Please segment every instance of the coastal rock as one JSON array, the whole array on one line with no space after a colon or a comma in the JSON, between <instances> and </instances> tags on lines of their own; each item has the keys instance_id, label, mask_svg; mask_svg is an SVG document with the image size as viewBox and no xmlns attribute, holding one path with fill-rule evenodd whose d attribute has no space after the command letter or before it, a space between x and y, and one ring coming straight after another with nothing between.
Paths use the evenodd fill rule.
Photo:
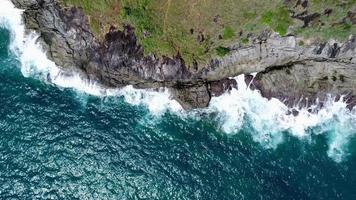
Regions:
<instances>
[{"instance_id":1,"label":"coastal rock","mask_svg":"<svg viewBox=\"0 0 356 200\"><path fill-rule=\"evenodd\" d=\"M297 45L300 39L293 36L281 37L274 33L264 32L259 36L250 39L251 43L247 46L232 47L230 54L220 59L214 59L199 71L188 71L184 61L178 53L174 58L166 57L144 56L143 51L135 36L134 28L128 25L121 30L112 27L103 40L99 41L89 30L88 20L81 8L62 8L56 0L11 0L19 8L24 9L24 20L26 27L30 30L34 30L40 35L39 39L48 54L48 58L52 60L64 70L74 70L86 77L105 86L115 88L127 85L132 85L137 88L153 88L166 87L171 89L173 97L187 109L206 107L212 96L218 96L237 85L229 78L244 74L258 73L252 83L253 89L261 90L262 95L268 98L275 97L285 102L289 105L295 105L298 100L307 98L312 101L323 100L329 95L336 96L347 95L351 108L355 105L356 56L356 38L352 37L344 43L333 41L326 43L306 41L304 46Z\"/></svg>"},{"instance_id":2,"label":"coastal rock","mask_svg":"<svg viewBox=\"0 0 356 200\"><path fill-rule=\"evenodd\" d=\"M203 108L207 107L210 101L210 96L209 91L206 85L204 84L200 84L202 85L196 85L193 87L188 87L184 86L172 88L171 92L176 100L180 103L183 108L187 110L198 108Z\"/></svg>"},{"instance_id":3,"label":"coastal rock","mask_svg":"<svg viewBox=\"0 0 356 200\"><path fill-rule=\"evenodd\" d=\"M235 79L231 79L227 78L219 81L215 81L209 82L209 89L212 97L217 97L221 95L227 91L229 91L234 88L237 89L238 89L237 83Z\"/></svg>"},{"instance_id":4,"label":"coastal rock","mask_svg":"<svg viewBox=\"0 0 356 200\"><path fill-rule=\"evenodd\" d=\"M310 106L311 104L315 105L317 103L322 106L330 97L337 99L342 95L346 98L350 108L356 104L356 99L354 91L356 91L356 66L350 68L348 64L337 62L329 62L331 63L312 61L295 63L280 68L262 72L257 75L253 82L254 86L260 90L263 96L270 98L274 97L280 99L290 106Z\"/></svg>"},{"instance_id":5,"label":"coastal rock","mask_svg":"<svg viewBox=\"0 0 356 200\"><path fill-rule=\"evenodd\" d=\"M30 30L35 30L40 35L39 39L44 48L45 48L49 58L64 69L76 70L84 67L89 58L91 47L97 45L94 37L89 30L88 20L80 10L74 8L60 9L59 5L53 0L13 0L15 5L24 10L24 14L23 15L26 27Z\"/></svg>"},{"instance_id":6,"label":"coastal rock","mask_svg":"<svg viewBox=\"0 0 356 200\"><path fill-rule=\"evenodd\" d=\"M48 57L64 70L75 70L83 76L106 86L115 88L127 85L132 85L137 88L149 88L168 87L177 90L184 84L182 93L185 94L174 97L187 106L192 108L201 107L205 107L210 100L210 96L198 98L189 98L203 94L201 91L207 90L204 83L202 87L201 81L190 80L191 74L187 69L184 62L179 54L174 58L164 57L157 59L152 56L144 57L142 48L138 43L132 27L128 25L121 31L113 27L110 30L106 35L104 41L98 41L89 30L89 25L88 20L81 8L61 8L57 1L53 0L11 0L19 8L24 9L23 15L25 24L28 29L36 31L39 36L39 40L46 51ZM192 99L197 100L194 103Z\"/></svg>"},{"instance_id":7,"label":"coastal rock","mask_svg":"<svg viewBox=\"0 0 356 200\"><path fill-rule=\"evenodd\" d=\"M272 33L266 40L256 40L252 45L234 50L232 54L222 59L213 61L208 68L203 71L201 76L210 81L215 80L219 80L237 74L246 74L257 73L256 77L253 81L251 88L260 90L263 96L269 98L277 98L285 102L288 106L293 106L299 103L300 106L310 105L318 99L321 104L330 96L337 97L344 94L351 109L355 105L356 83L356 37L352 36L345 43L338 43L334 40L327 43L313 43L302 47L297 45L297 38L293 36L281 37ZM248 82L252 81L252 76L248 76Z\"/></svg>"}]
</instances>

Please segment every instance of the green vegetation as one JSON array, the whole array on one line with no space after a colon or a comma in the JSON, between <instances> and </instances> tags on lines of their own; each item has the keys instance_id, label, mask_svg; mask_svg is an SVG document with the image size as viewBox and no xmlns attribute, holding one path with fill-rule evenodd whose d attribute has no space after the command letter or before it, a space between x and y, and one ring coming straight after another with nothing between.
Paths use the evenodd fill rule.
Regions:
<instances>
[{"instance_id":1,"label":"green vegetation","mask_svg":"<svg viewBox=\"0 0 356 200\"><path fill-rule=\"evenodd\" d=\"M82 7L84 11L87 15L89 17L91 28L93 32L99 35L103 35L105 30L106 32L110 26L110 24L114 24L119 23L119 21L118 16L120 8L118 0L59 0L61 1L67 5L72 5L80 7Z\"/></svg>"},{"instance_id":2,"label":"green vegetation","mask_svg":"<svg viewBox=\"0 0 356 200\"><path fill-rule=\"evenodd\" d=\"M230 26L226 26L228 27L225 27L223 34L223 39L225 39L225 40L233 38L235 35L234 31Z\"/></svg>"},{"instance_id":3,"label":"green vegetation","mask_svg":"<svg viewBox=\"0 0 356 200\"><path fill-rule=\"evenodd\" d=\"M270 29L282 35L286 35L288 31L307 37L318 37L322 39L336 38L341 40L346 38L352 33L356 33L356 28L352 23L351 19L344 19L350 10L355 8L356 0L347 0L345 4L332 0L309 0L308 8L304 8L300 5L295 7L297 0L272 0L266 1L254 0L202 0L60 0L67 6L77 6L82 7L84 11L89 17L91 29L101 39L111 26L114 25L119 28L126 24L130 24L135 27L135 31L140 43L144 46L145 54L154 54L158 56L166 55L173 56L179 52L189 66L194 60L201 66L211 59L217 56L223 56L229 53L229 45L236 43L247 44L250 36L259 34L262 30ZM292 12L299 13L307 10L309 14L320 13L319 17L310 22L309 26L303 28L303 20L291 18ZM327 8L333 9L331 13L324 14Z\"/></svg>"},{"instance_id":4,"label":"green vegetation","mask_svg":"<svg viewBox=\"0 0 356 200\"><path fill-rule=\"evenodd\" d=\"M287 33L288 29L292 22L291 17L290 19L288 8L285 6L281 6L277 8L277 9L265 12L262 16L261 18L261 22L269 26L275 31L279 33L279 34L283 36Z\"/></svg>"},{"instance_id":5,"label":"green vegetation","mask_svg":"<svg viewBox=\"0 0 356 200\"><path fill-rule=\"evenodd\" d=\"M356 0L337 1L333 0L311 0L310 5L308 9L310 13L318 13L322 14L319 19L314 21L309 27L305 28L299 27L296 29L296 33L307 38L316 37L316 36L323 40L327 40L331 38L336 39L341 41L349 37L351 33L356 34L356 24L352 25L351 19L347 16L350 11L356 12ZM326 9L332 9L331 13L327 15L323 13L325 13ZM356 15L354 19L356 21Z\"/></svg>"},{"instance_id":6,"label":"green vegetation","mask_svg":"<svg viewBox=\"0 0 356 200\"><path fill-rule=\"evenodd\" d=\"M228 48L219 46L220 47L216 48L217 55L221 57L225 56L226 55L230 52L230 48L229 50Z\"/></svg>"},{"instance_id":7,"label":"green vegetation","mask_svg":"<svg viewBox=\"0 0 356 200\"><path fill-rule=\"evenodd\" d=\"M273 23L273 17L274 13L272 11L268 11L264 13L261 17L261 22L265 24L270 25Z\"/></svg>"}]
</instances>

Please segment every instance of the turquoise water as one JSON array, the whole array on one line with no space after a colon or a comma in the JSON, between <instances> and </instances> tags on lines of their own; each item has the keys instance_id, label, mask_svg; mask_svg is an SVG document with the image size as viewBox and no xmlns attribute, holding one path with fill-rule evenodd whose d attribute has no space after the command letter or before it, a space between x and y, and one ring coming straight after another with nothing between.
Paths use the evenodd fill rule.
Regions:
<instances>
[{"instance_id":1,"label":"turquoise water","mask_svg":"<svg viewBox=\"0 0 356 200\"><path fill-rule=\"evenodd\" d=\"M356 199L356 139L351 133L344 150L342 160L335 160L328 152L331 144L335 139L332 127L320 132L321 126L316 126L307 130L309 137L299 138L285 131L276 134L284 139L276 147L271 148L256 140L256 131L248 118L243 121L242 128L231 134L224 132L217 113L205 113L183 116L167 111L158 116L152 114L146 105L130 105L122 96L98 97L89 95L70 89L62 89L31 76L26 78L22 75L20 59L9 51L10 33L5 29L0 29L0 199L182 199ZM337 126L339 122L333 121L330 126Z\"/></svg>"}]
</instances>

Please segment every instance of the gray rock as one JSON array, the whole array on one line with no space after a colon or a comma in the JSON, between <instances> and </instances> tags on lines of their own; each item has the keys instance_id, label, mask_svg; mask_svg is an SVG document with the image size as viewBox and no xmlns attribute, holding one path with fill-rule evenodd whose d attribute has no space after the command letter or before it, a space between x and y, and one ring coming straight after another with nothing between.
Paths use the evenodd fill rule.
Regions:
<instances>
[{"instance_id":1,"label":"gray rock","mask_svg":"<svg viewBox=\"0 0 356 200\"><path fill-rule=\"evenodd\" d=\"M290 107L298 104L302 106L313 103L318 99L322 105L329 95L336 97L343 95L348 99L349 107L354 107L356 99L356 37L352 35L349 40L344 43L339 43L332 41L325 43L316 43L301 47L297 45L297 38L293 36L284 37L282 38L277 35L271 34L268 39L263 41L259 40L250 46L237 49L230 55L220 60L215 60L202 73L202 77L210 81L215 80L220 80L226 77L233 76L237 74L249 74L257 71L257 77L255 78L252 87L260 90L263 96L269 98L274 97L286 102Z\"/></svg>"},{"instance_id":2,"label":"gray rock","mask_svg":"<svg viewBox=\"0 0 356 200\"><path fill-rule=\"evenodd\" d=\"M138 43L134 33L134 28L128 25L121 31L111 28L103 41L98 41L89 30L88 20L80 8L61 8L56 0L11 0L15 5L24 10L24 20L27 28L36 31L40 36L39 40L48 53L48 57L64 70L74 70L86 77L108 87L121 87L127 85L132 85L137 88L150 88L167 87L171 89L173 96L187 109L206 107L210 100L211 96L218 96L235 86L237 82L229 81L228 77L234 77L241 74L259 73L253 83L254 88L259 89L264 96L269 98L274 97L286 101L288 105L293 105L302 98L307 98L312 101L319 99L324 100L328 94L336 96L347 94L351 108L355 105L356 81L356 40L354 36L344 43L339 43L331 41L327 43L308 43L302 47L297 45L297 38L293 36L281 37L275 34L264 32L259 36L251 39L252 43L248 46L242 47L231 45L232 52L223 58L213 60L200 71L189 71L180 55L171 58L167 57L157 58L153 56L144 56L142 47Z\"/></svg>"},{"instance_id":3,"label":"gray rock","mask_svg":"<svg viewBox=\"0 0 356 200\"><path fill-rule=\"evenodd\" d=\"M355 92L356 90L356 66L352 67L352 68L347 64L336 62L328 62L307 61L303 62L291 63L290 65L279 68L272 69L258 74L254 80L253 84L261 91L263 96L270 98L273 97L281 99L289 106L308 106L316 103L317 98L321 107L327 99L328 95L337 99L339 99L340 95L344 95L348 102L350 108L354 106L356 102Z\"/></svg>"}]
</instances>

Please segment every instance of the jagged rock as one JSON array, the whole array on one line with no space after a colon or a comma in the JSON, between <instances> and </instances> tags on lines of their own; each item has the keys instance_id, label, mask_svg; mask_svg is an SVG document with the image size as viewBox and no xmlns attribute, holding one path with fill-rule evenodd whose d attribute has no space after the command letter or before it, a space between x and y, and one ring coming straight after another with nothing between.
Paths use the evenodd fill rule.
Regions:
<instances>
[{"instance_id":1,"label":"jagged rock","mask_svg":"<svg viewBox=\"0 0 356 200\"><path fill-rule=\"evenodd\" d=\"M24 20L27 28L36 31L40 36L39 40L48 53L48 57L65 70L76 70L83 75L108 87L121 87L127 85L132 85L137 88L151 88L166 87L171 88L173 96L186 108L207 107L211 97L220 95L231 86L234 87L235 83L226 81L228 77L234 77L241 74L259 73L253 82L253 87L259 89L266 98L275 97L285 101L290 105L294 104L305 96L312 100L317 98L324 99L327 94L336 95L347 94L351 107L353 106L356 92L355 74L356 56L356 39L352 36L346 43L339 43L332 41L326 43L308 42L302 47L297 45L297 38L293 36L281 37L273 33L265 32L258 36L250 38L251 44L243 47L232 44L231 53L223 58L213 60L201 70L189 71L180 55L173 58L166 57L158 58L143 55L143 49L138 43L134 33L134 28L127 25L122 32L112 27L103 41L98 41L89 30L88 20L80 8L63 8L59 6L56 0L12 0L16 6L24 10ZM309 16L305 13L299 16L310 19L317 19L317 15ZM350 14L350 18L354 16Z\"/></svg>"},{"instance_id":2,"label":"jagged rock","mask_svg":"<svg viewBox=\"0 0 356 200\"><path fill-rule=\"evenodd\" d=\"M348 65L343 63L331 62L330 63L313 61L307 62L298 62L278 68L265 71L257 75L253 82L254 85L261 91L263 96L270 98L273 97L283 100L287 105L292 106L298 105L301 106L309 106L315 103L318 98L320 104L322 104L326 101L328 96L337 97L340 95L344 95L348 100L352 108L356 102L356 97L354 91L356 91L356 66L350 69Z\"/></svg>"},{"instance_id":3,"label":"jagged rock","mask_svg":"<svg viewBox=\"0 0 356 200\"><path fill-rule=\"evenodd\" d=\"M237 83L235 79L229 79L228 78L218 81L214 81L210 82L210 86L209 88L211 95L212 96L214 97L222 95L224 92L229 91L234 88L237 89Z\"/></svg>"},{"instance_id":4,"label":"jagged rock","mask_svg":"<svg viewBox=\"0 0 356 200\"><path fill-rule=\"evenodd\" d=\"M201 93L195 88L201 88L200 81L190 81L191 74L187 69L179 54L174 58L165 57L158 59L144 56L142 47L138 43L134 33L134 29L130 26L125 26L123 31L116 30L114 27L106 34L104 41L97 41L89 29L88 19L80 8L61 8L56 0L12 0L17 7L24 9L24 20L27 28L36 31L40 36L40 41L48 53L48 57L64 70L75 70L81 73L85 76L109 87L121 87L125 85L133 85L138 88L174 87L178 84L183 84L188 81L191 88L185 89L186 94L188 91ZM210 99L196 102L193 107L204 107ZM181 95L182 98L190 95ZM181 99L180 102L185 102L185 99ZM192 101L188 97L187 101ZM202 106L198 103L202 101Z\"/></svg>"},{"instance_id":5,"label":"jagged rock","mask_svg":"<svg viewBox=\"0 0 356 200\"><path fill-rule=\"evenodd\" d=\"M331 41L327 43L319 43L313 44L303 47L298 46L294 36L290 36L282 38L276 35L272 35L265 41L256 41L253 45L243 48L235 49L232 54L220 60L216 60L210 64L209 68L202 72L202 77L211 80L219 80L234 74L249 74L255 72L259 72L251 87L261 90L263 96L270 98L274 97L286 102L290 106L294 105L302 99L309 98L309 103L313 102L318 98L323 102L327 95L337 96L340 95L347 95L350 108L355 105L356 83L356 37L352 37L346 42L342 44ZM247 81L251 81L252 77L250 76Z\"/></svg>"},{"instance_id":6,"label":"jagged rock","mask_svg":"<svg viewBox=\"0 0 356 200\"><path fill-rule=\"evenodd\" d=\"M199 84L192 87L186 87L186 86L171 88L171 92L176 100L181 104L183 108L188 110L198 108L203 108L207 107L210 101L210 96L209 91L206 85L204 84Z\"/></svg>"}]
</instances>

